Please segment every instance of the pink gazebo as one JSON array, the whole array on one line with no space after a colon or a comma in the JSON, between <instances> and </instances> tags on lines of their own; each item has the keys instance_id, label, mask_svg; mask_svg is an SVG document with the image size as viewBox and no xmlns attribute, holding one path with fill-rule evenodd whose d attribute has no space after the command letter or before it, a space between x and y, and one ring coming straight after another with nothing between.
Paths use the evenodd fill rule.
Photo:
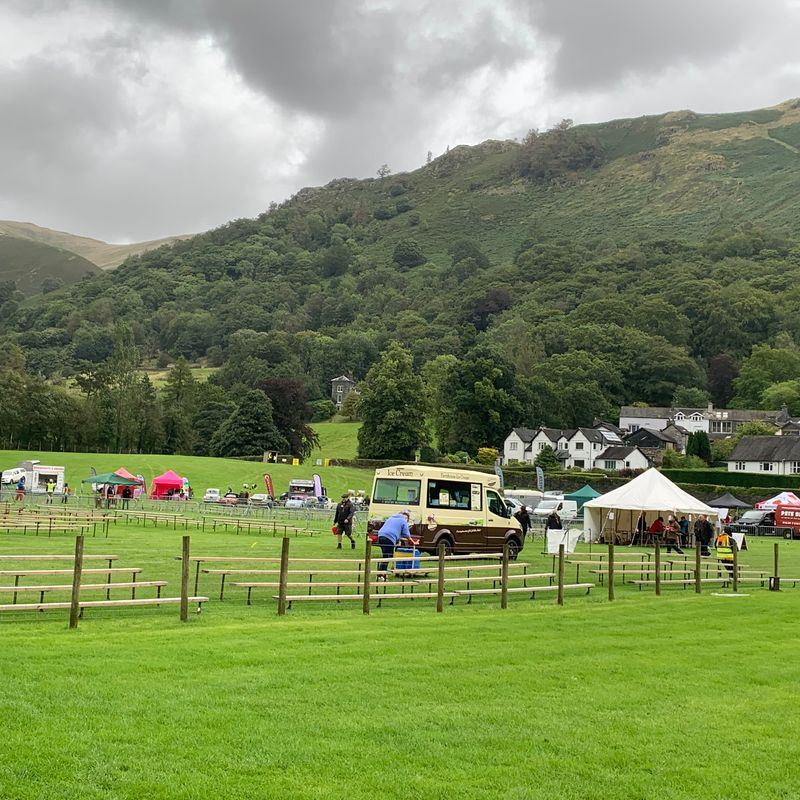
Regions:
<instances>
[{"instance_id":1,"label":"pink gazebo","mask_svg":"<svg viewBox=\"0 0 800 800\"><path fill-rule=\"evenodd\" d=\"M763 509L774 509L779 505L800 506L800 500L794 492L784 491L773 497L756 503L754 508Z\"/></svg>"},{"instance_id":2,"label":"pink gazebo","mask_svg":"<svg viewBox=\"0 0 800 800\"><path fill-rule=\"evenodd\" d=\"M149 498L152 499L166 499L178 494L184 485L184 479L172 470L169 470L163 474L152 479Z\"/></svg>"},{"instance_id":3,"label":"pink gazebo","mask_svg":"<svg viewBox=\"0 0 800 800\"><path fill-rule=\"evenodd\" d=\"M113 473L119 476L124 477L130 480L134 480L139 482L140 486L134 488L133 494L134 498L139 498L142 494L146 493L146 484L143 477L140 475L133 475L123 467L121 467Z\"/></svg>"}]
</instances>

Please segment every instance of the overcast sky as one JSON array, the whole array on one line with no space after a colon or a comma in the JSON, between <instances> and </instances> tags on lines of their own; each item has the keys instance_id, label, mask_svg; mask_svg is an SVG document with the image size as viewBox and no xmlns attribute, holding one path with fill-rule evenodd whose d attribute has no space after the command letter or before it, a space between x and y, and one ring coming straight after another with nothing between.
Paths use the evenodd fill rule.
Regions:
<instances>
[{"instance_id":1,"label":"overcast sky","mask_svg":"<svg viewBox=\"0 0 800 800\"><path fill-rule=\"evenodd\" d=\"M0 218L25 221L111 241L135 241L207 229L241 216L253 216L305 186L323 184L336 177L370 177L383 162L396 172L421 167L429 150L436 155L457 144L521 137L532 127L546 128L564 117L589 122L688 108L701 112L744 110L776 104L800 93L800 0L353 0L0 0Z\"/></svg>"}]
</instances>

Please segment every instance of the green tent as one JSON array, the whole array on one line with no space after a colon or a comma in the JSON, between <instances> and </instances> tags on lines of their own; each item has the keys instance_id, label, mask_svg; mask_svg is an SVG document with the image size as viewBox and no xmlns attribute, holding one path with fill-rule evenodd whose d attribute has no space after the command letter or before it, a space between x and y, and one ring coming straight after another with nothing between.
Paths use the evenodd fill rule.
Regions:
<instances>
[{"instance_id":1,"label":"green tent","mask_svg":"<svg viewBox=\"0 0 800 800\"><path fill-rule=\"evenodd\" d=\"M102 473L82 480L81 483L86 483L110 485L133 486L142 486L139 481L126 478L115 473Z\"/></svg>"},{"instance_id":2,"label":"green tent","mask_svg":"<svg viewBox=\"0 0 800 800\"><path fill-rule=\"evenodd\" d=\"M600 493L593 489L590 485L587 484L575 491L564 496L564 500L574 500L577 505L577 509L580 510L584 504L590 500L600 496Z\"/></svg>"}]
</instances>

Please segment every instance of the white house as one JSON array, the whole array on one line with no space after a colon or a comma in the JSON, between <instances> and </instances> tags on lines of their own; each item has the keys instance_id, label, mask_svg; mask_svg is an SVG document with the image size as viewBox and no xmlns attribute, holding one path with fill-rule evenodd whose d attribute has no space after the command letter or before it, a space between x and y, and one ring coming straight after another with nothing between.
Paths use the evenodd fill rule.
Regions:
<instances>
[{"instance_id":1,"label":"white house","mask_svg":"<svg viewBox=\"0 0 800 800\"><path fill-rule=\"evenodd\" d=\"M531 464L545 447L551 447L565 468L594 469L646 468L649 464L645 455L637 447L626 447L627 454L613 458L603 458L603 454L610 448L621 448L624 444L617 429L608 423L599 423L593 427L563 430L543 427L536 430L525 428L515 428L505 440L502 459L505 466L513 460ZM602 462L606 460L620 461L620 467L604 467ZM625 461L633 462L627 465Z\"/></svg>"},{"instance_id":2,"label":"white house","mask_svg":"<svg viewBox=\"0 0 800 800\"><path fill-rule=\"evenodd\" d=\"M769 435L765 436L744 436L728 458L728 472L771 473L777 475L800 475L800 437L792 435Z\"/></svg>"},{"instance_id":3,"label":"white house","mask_svg":"<svg viewBox=\"0 0 800 800\"><path fill-rule=\"evenodd\" d=\"M677 408L622 406L620 410L620 428L628 432L634 432L643 428L658 431L663 430L670 425L674 425L690 433L704 432L712 439L720 439L730 437L741 424L758 420L769 422L780 427L789 422L789 415L785 407L778 411L731 409L716 409L710 402L706 408Z\"/></svg>"},{"instance_id":4,"label":"white house","mask_svg":"<svg viewBox=\"0 0 800 800\"><path fill-rule=\"evenodd\" d=\"M622 469L643 470L648 469L651 465L649 459L638 447L616 445L605 449L597 456L594 467L602 469L618 471Z\"/></svg>"}]
</instances>

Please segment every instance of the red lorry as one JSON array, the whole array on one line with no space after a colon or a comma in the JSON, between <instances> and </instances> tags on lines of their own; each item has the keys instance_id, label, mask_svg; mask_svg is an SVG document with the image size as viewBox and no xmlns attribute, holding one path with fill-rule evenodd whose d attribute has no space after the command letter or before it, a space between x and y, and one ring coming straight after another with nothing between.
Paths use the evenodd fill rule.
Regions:
<instances>
[{"instance_id":1,"label":"red lorry","mask_svg":"<svg viewBox=\"0 0 800 800\"><path fill-rule=\"evenodd\" d=\"M754 509L743 514L736 522L726 526L726 532L746 532L758 535L779 536L788 539L800 539L800 506L792 506L779 504L773 509Z\"/></svg>"}]
</instances>

